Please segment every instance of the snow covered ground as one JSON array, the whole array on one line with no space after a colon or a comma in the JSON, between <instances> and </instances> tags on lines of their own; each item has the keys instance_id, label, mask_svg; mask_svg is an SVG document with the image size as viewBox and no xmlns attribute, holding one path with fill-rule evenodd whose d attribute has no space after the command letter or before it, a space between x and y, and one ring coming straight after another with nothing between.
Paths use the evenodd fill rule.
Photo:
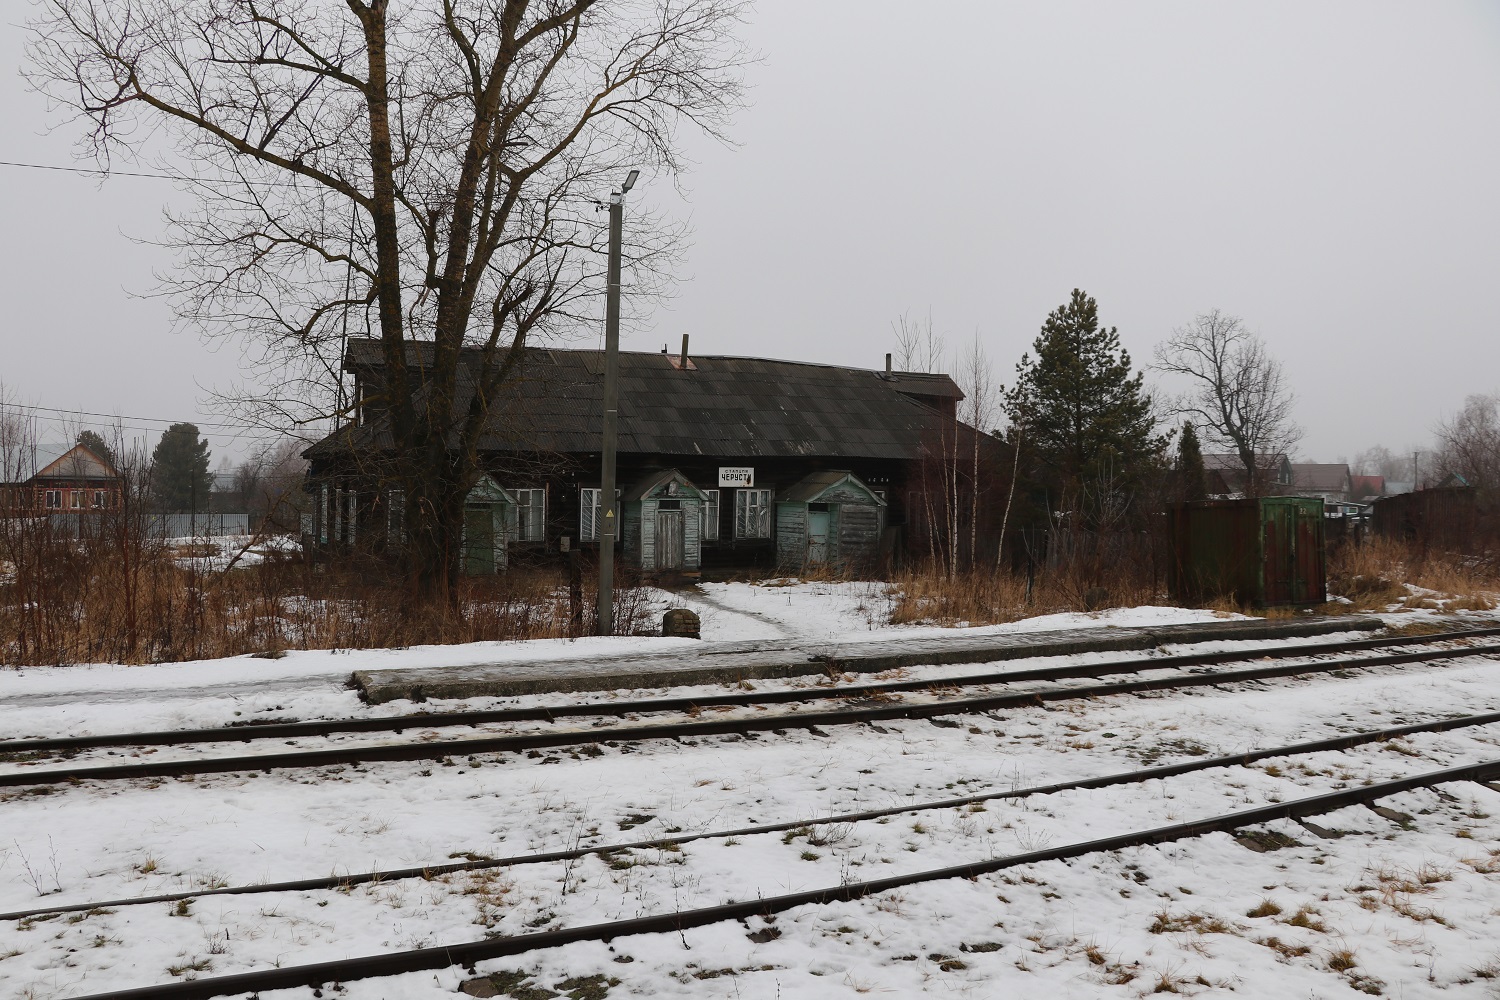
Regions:
<instances>
[{"instance_id":1,"label":"snow covered ground","mask_svg":"<svg viewBox=\"0 0 1500 1000\"><path fill-rule=\"evenodd\" d=\"M291 537L282 535L199 535L165 539L165 544L179 554L175 560L180 567L194 569L199 572L220 572L232 566L243 568L258 565L272 559L300 556L300 542Z\"/></svg>"},{"instance_id":2,"label":"snow covered ground","mask_svg":"<svg viewBox=\"0 0 1500 1000\"><path fill-rule=\"evenodd\" d=\"M213 660L130 666L106 664L0 669L0 732L13 738L221 725L257 718L318 718L374 711L389 714L411 711L405 702L365 709L345 683L354 670L553 660L705 648L715 642L794 641L816 644L957 633L988 634L1050 631L1088 626L1157 625L1212 620L1223 615L1180 608L1153 607L1043 616L1003 625L963 630L884 626L883 585L870 583L815 583L775 586L738 583L705 585L701 593L656 591L651 599L658 610L686 606L701 614L703 641L657 637L623 637L491 642L378 650L291 650L278 660L244 656ZM471 707L554 700L541 697L527 700L471 702ZM452 703L432 702L428 708L458 707Z\"/></svg>"},{"instance_id":3,"label":"snow covered ground","mask_svg":"<svg viewBox=\"0 0 1500 1000\"><path fill-rule=\"evenodd\" d=\"M981 808L920 810L923 801L1016 788L1460 714L1500 710L1499 664L1474 660L873 726L516 755L14 790L0 794L0 911L621 842L898 805L913 810L891 818L565 862L323 891L221 896L0 924L0 997L56 998L679 910L1019 853L1499 756L1500 726L1415 736L1401 742L1111 788L991 802ZM1500 980L1500 793L1470 782L1386 800L1406 821L1355 808L1316 821L1345 835L1328 841L1293 823L1273 825L1297 843L1262 855L1224 835L886 892L866 899L667 935L639 936L479 964L516 996L853 997L862 996L1135 997L1161 990L1208 997L1489 997ZM0 672L0 733L22 735L211 724L258 714L284 718L367 713L340 684L356 662L410 665L538 657L538 643L291 656L126 668L102 666ZM702 602L706 637L840 640L893 633L872 627L875 596L852 584L708 587ZM450 998L469 974L453 969L346 984L334 997ZM1179 609L1136 609L999 626L994 631L1160 623L1206 617ZM549 656L666 648L679 640L631 639L546 643ZM972 666L908 670L906 677L980 670ZM311 989L261 993L262 1000L312 997Z\"/></svg>"}]
</instances>

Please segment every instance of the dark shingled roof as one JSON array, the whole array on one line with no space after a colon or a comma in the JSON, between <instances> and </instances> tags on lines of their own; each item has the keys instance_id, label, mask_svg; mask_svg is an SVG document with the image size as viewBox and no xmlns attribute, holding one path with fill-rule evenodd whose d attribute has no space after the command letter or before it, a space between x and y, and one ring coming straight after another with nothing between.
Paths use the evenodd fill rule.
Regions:
<instances>
[{"instance_id":1,"label":"dark shingled roof","mask_svg":"<svg viewBox=\"0 0 1500 1000\"><path fill-rule=\"evenodd\" d=\"M1293 463L1292 467L1294 478L1293 483L1296 488L1320 491L1341 491L1350 487L1349 469L1346 463Z\"/></svg>"},{"instance_id":2,"label":"dark shingled roof","mask_svg":"<svg viewBox=\"0 0 1500 1000\"><path fill-rule=\"evenodd\" d=\"M667 354L621 352L619 375L619 452L673 456L917 458L923 434L933 426L935 410L915 399L958 400L963 394L947 375L899 373L764 359L694 355L695 370L681 371ZM502 403L492 410L480 450L561 453L598 452L602 427L603 351L530 348L520 374ZM388 427L378 420L331 435L305 452L312 459L331 457L341 451L341 440L360 452L390 447ZM344 368L377 377L383 367L377 342L358 338L350 342ZM472 384L460 388L460 404L466 406ZM413 346L408 353L413 359L427 352Z\"/></svg>"}]
</instances>

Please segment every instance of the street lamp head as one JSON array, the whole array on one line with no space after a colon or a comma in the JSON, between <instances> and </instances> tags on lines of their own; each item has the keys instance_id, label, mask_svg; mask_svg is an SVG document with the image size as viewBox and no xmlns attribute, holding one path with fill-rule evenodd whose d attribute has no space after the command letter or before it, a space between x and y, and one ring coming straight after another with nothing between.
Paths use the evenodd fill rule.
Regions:
<instances>
[{"instance_id":1,"label":"street lamp head","mask_svg":"<svg viewBox=\"0 0 1500 1000\"><path fill-rule=\"evenodd\" d=\"M638 179L640 171L637 169L632 169L627 176L623 184L621 191L622 194L629 192Z\"/></svg>"}]
</instances>

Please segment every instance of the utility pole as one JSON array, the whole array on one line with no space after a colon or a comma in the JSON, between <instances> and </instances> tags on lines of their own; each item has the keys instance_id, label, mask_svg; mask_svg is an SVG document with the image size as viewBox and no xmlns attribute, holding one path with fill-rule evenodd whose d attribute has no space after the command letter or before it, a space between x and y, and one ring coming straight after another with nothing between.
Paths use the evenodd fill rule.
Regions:
<instances>
[{"instance_id":1,"label":"utility pole","mask_svg":"<svg viewBox=\"0 0 1500 1000\"><path fill-rule=\"evenodd\" d=\"M602 461L599 530L600 547L597 628L599 635L613 635L613 611L614 548L618 529L614 503L616 484L616 455L618 404L617 376L618 372L620 291L623 215L624 198L639 177L639 170L631 170L618 192L611 192L609 207L609 234L605 345L603 436L601 452Z\"/></svg>"}]
</instances>

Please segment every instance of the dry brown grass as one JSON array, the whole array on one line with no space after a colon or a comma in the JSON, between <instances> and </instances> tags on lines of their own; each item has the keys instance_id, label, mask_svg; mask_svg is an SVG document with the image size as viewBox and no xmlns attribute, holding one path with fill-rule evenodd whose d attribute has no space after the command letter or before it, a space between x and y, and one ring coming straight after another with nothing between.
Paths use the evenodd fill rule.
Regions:
<instances>
[{"instance_id":1,"label":"dry brown grass","mask_svg":"<svg viewBox=\"0 0 1500 1000\"><path fill-rule=\"evenodd\" d=\"M1351 599L1354 610L1384 610L1391 605L1438 608L1449 611L1490 610L1496 606L1496 592L1500 590L1500 578L1483 562L1455 554L1429 550L1399 540L1376 537L1357 545L1342 546L1331 555L1328 566L1329 592ZM1404 584L1410 584L1434 594L1412 594Z\"/></svg>"},{"instance_id":2,"label":"dry brown grass","mask_svg":"<svg viewBox=\"0 0 1500 1000\"><path fill-rule=\"evenodd\" d=\"M1001 624L1048 613L1097 611L1112 607L1159 603L1165 599L1148 573L1126 564L1100 572L1056 572L1040 574L1030 583L1022 576L1001 572L982 571L949 576L936 569L918 568L899 572L891 578L893 601L890 616L891 624L980 625Z\"/></svg>"},{"instance_id":3,"label":"dry brown grass","mask_svg":"<svg viewBox=\"0 0 1500 1000\"><path fill-rule=\"evenodd\" d=\"M314 648L382 648L479 641L566 637L573 631L564 571L516 569L497 577L461 579L456 611L411 606L391 567L373 562L313 565L296 558L221 571L204 571L162 543L120 536L88 539L15 538L0 537L9 571L0 577L0 664L43 665L89 662L145 663L175 661ZM616 592L617 630L637 634L651 627L644 592L622 581ZM592 629L594 595L586 590L584 632Z\"/></svg>"}]
</instances>

